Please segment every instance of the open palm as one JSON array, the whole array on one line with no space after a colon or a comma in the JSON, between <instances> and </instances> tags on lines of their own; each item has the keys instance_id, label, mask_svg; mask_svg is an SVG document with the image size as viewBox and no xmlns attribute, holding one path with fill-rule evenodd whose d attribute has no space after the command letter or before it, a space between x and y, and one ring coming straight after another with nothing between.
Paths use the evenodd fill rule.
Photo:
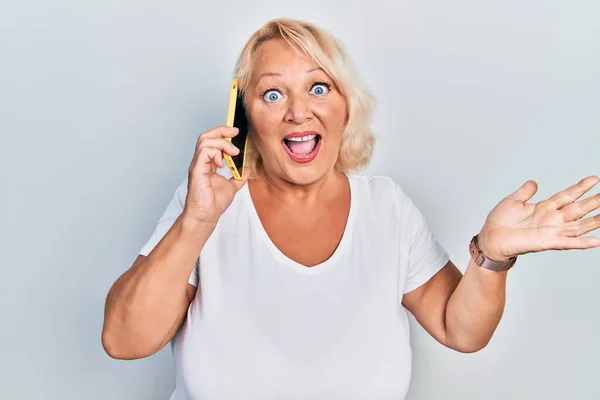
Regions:
<instances>
[{"instance_id":1,"label":"open palm","mask_svg":"<svg viewBox=\"0 0 600 400\"><path fill-rule=\"evenodd\" d=\"M600 214L581 219L586 215L600 207L600 193L580 201L576 201L600 181L597 176L589 176L576 184L538 203L527 203L537 191L538 187L535 181L528 181L517 190L497 204L487 217L479 239L483 252L491 259L502 261L517 255L548 250L585 249L600 246L600 238L581 236L600 227Z\"/></svg>"}]
</instances>

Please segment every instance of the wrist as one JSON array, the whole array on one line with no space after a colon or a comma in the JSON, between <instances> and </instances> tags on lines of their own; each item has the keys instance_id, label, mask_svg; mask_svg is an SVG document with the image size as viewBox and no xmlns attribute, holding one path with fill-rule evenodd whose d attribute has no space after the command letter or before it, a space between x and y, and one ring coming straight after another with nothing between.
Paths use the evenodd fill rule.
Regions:
<instances>
[{"instance_id":1,"label":"wrist","mask_svg":"<svg viewBox=\"0 0 600 400\"><path fill-rule=\"evenodd\" d=\"M508 257L497 251L493 251L493 248L489 248L491 243L485 233L481 232L473 237L469 245L469 251L474 262L479 266L483 268L498 272L499 271L507 271L516 263L516 257ZM481 243L479 241L480 235L484 238Z\"/></svg>"},{"instance_id":2,"label":"wrist","mask_svg":"<svg viewBox=\"0 0 600 400\"><path fill-rule=\"evenodd\" d=\"M501 262L508 262L511 258L510 256L502 255L500 251L495 250L495 246L492 245L494 244L490 241L490 237L487 231L481 230L477 236L478 238L478 247L485 257L491 260Z\"/></svg>"},{"instance_id":3,"label":"wrist","mask_svg":"<svg viewBox=\"0 0 600 400\"><path fill-rule=\"evenodd\" d=\"M215 228L218 221L205 221L194 218L190 216L184 211L178 218L178 223L180 234L184 236L196 239L204 238L208 238Z\"/></svg>"}]
</instances>

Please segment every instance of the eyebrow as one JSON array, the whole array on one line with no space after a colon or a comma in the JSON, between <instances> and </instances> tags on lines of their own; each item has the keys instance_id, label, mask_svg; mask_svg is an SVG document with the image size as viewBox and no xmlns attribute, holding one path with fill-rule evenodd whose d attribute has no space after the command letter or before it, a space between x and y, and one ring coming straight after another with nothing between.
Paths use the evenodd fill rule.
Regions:
<instances>
[{"instance_id":1,"label":"eyebrow","mask_svg":"<svg viewBox=\"0 0 600 400\"><path fill-rule=\"evenodd\" d=\"M256 82L258 83L263 78L269 76L281 76L282 74L278 72L265 72L260 75L259 76ZM324 71L323 69L319 67L316 67L305 71L306 74L308 74L318 70Z\"/></svg>"}]
</instances>

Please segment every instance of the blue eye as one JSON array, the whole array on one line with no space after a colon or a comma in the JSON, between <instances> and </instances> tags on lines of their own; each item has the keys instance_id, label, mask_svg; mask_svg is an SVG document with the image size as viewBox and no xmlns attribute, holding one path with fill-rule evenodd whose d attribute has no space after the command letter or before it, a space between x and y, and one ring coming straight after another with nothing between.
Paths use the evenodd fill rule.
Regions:
<instances>
[{"instance_id":1,"label":"blue eye","mask_svg":"<svg viewBox=\"0 0 600 400\"><path fill-rule=\"evenodd\" d=\"M271 89L273 90L268 90L268 91L264 93L263 97L266 101L270 102L274 102L278 100L281 96L281 95L277 90Z\"/></svg>"},{"instance_id":2,"label":"blue eye","mask_svg":"<svg viewBox=\"0 0 600 400\"><path fill-rule=\"evenodd\" d=\"M328 84L323 83L316 83L311 89L312 93L318 96L321 96L329 92L330 89Z\"/></svg>"}]
</instances>

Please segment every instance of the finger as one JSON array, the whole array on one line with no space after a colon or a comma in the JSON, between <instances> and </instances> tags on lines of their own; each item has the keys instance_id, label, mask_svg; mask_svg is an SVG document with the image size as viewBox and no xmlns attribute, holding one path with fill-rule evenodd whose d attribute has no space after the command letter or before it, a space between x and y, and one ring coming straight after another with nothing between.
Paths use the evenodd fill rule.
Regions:
<instances>
[{"instance_id":1,"label":"finger","mask_svg":"<svg viewBox=\"0 0 600 400\"><path fill-rule=\"evenodd\" d=\"M200 163L206 163L206 157L207 153L205 150L209 149L213 149L219 152L221 152L221 150L210 146L205 146L201 147L197 147L193 156L192 160L190 164L190 168L198 163L201 158L202 158L202 162L201 160ZM229 142L226 139L225 142ZM210 152L211 155L214 152ZM218 158L222 158L222 156Z\"/></svg>"},{"instance_id":2,"label":"finger","mask_svg":"<svg viewBox=\"0 0 600 400\"><path fill-rule=\"evenodd\" d=\"M528 180L530 181L525 182L521 187L507 197L513 200L525 203L531 199L537 191L538 187L536 182L532 180Z\"/></svg>"},{"instance_id":3,"label":"finger","mask_svg":"<svg viewBox=\"0 0 600 400\"><path fill-rule=\"evenodd\" d=\"M572 203L578 199L582 196L598 183L600 179L594 175L593 176L589 176L581 180L577 183L566 189L557 193L545 201L555 209L560 209L565 206Z\"/></svg>"},{"instance_id":4,"label":"finger","mask_svg":"<svg viewBox=\"0 0 600 400\"><path fill-rule=\"evenodd\" d=\"M600 237L574 237L576 238L568 237L556 237L554 244L551 248L556 250L579 249L587 249L596 247L600 246Z\"/></svg>"},{"instance_id":5,"label":"finger","mask_svg":"<svg viewBox=\"0 0 600 400\"><path fill-rule=\"evenodd\" d=\"M206 147L201 149L197 156L193 161L190 167L190 173L208 174L212 173L214 164L222 166L223 165L222 154L220 150L213 148Z\"/></svg>"},{"instance_id":6,"label":"finger","mask_svg":"<svg viewBox=\"0 0 600 400\"><path fill-rule=\"evenodd\" d=\"M222 137L227 138L231 138L235 136L239 133L239 129L235 127L230 127L225 125L221 125L200 134L198 140L202 138L220 138Z\"/></svg>"},{"instance_id":7,"label":"finger","mask_svg":"<svg viewBox=\"0 0 600 400\"><path fill-rule=\"evenodd\" d=\"M239 132L238 128L236 128L225 126L220 126L207 131L200 134L196 142L195 151L197 153L205 140L211 138L230 138L236 136Z\"/></svg>"},{"instance_id":8,"label":"finger","mask_svg":"<svg viewBox=\"0 0 600 400\"><path fill-rule=\"evenodd\" d=\"M222 168L224 167L223 154L222 152L218 152L218 153L213 160L211 172L211 174L216 172L217 168Z\"/></svg>"},{"instance_id":9,"label":"finger","mask_svg":"<svg viewBox=\"0 0 600 400\"><path fill-rule=\"evenodd\" d=\"M199 149L206 148L204 147L214 148L224 152L229 155L237 155L240 150L228 140L223 138L205 138L200 141Z\"/></svg>"},{"instance_id":10,"label":"finger","mask_svg":"<svg viewBox=\"0 0 600 400\"><path fill-rule=\"evenodd\" d=\"M560 235L569 237L573 237L580 236L597 229L600 228L600 215L596 215L580 221L576 221L568 223L560 230Z\"/></svg>"},{"instance_id":11,"label":"finger","mask_svg":"<svg viewBox=\"0 0 600 400\"><path fill-rule=\"evenodd\" d=\"M575 221L581 218L585 215L599 208L600 208L600 193L581 201L569 204L561 210L563 215L563 221L566 222Z\"/></svg>"}]
</instances>

